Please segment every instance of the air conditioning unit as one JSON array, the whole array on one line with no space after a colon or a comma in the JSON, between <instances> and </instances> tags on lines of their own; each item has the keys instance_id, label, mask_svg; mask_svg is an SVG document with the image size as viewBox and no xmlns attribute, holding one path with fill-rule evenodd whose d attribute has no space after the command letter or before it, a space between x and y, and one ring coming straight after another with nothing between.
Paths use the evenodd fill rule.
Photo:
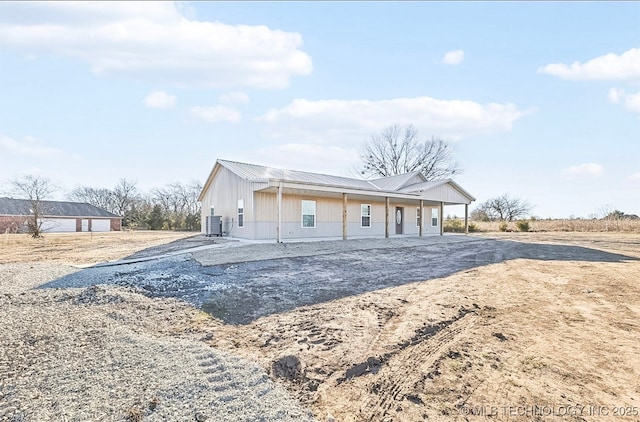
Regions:
<instances>
[{"instance_id":1,"label":"air conditioning unit","mask_svg":"<svg viewBox=\"0 0 640 422\"><path fill-rule=\"evenodd\" d=\"M218 237L222 236L222 216L206 216L206 236L218 236Z\"/></svg>"}]
</instances>

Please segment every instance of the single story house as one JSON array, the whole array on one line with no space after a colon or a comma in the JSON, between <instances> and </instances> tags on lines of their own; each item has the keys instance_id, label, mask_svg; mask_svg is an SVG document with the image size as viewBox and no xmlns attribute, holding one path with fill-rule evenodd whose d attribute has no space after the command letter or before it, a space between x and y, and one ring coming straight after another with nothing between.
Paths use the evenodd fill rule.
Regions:
<instances>
[{"instance_id":1,"label":"single story house","mask_svg":"<svg viewBox=\"0 0 640 422\"><path fill-rule=\"evenodd\" d=\"M97 232L120 231L122 217L87 203L83 203L60 201L40 201L42 229L43 232ZM0 197L0 233L11 232L24 232L30 218L34 218L30 200Z\"/></svg>"},{"instance_id":2,"label":"single story house","mask_svg":"<svg viewBox=\"0 0 640 422\"><path fill-rule=\"evenodd\" d=\"M202 232L206 234L222 234L245 239L273 239L277 242L289 239L335 237L368 237L402 235L442 234L443 205L465 204L465 227L467 227L468 205L476 199L451 179L432 181L427 181L420 172L415 172L370 180L358 179L274 168L224 160L217 160L207 180L199 197L202 207Z\"/></svg>"}]
</instances>

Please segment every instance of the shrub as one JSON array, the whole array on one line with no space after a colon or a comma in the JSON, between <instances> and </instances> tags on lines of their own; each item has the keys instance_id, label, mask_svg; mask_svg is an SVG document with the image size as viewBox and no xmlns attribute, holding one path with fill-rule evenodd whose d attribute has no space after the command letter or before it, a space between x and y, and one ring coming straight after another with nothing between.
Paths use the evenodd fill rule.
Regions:
<instances>
[{"instance_id":1,"label":"shrub","mask_svg":"<svg viewBox=\"0 0 640 422\"><path fill-rule=\"evenodd\" d=\"M506 232L508 227L507 223L503 221L503 222L500 223L498 229L499 227L499 231L504 232Z\"/></svg>"},{"instance_id":2,"label":"shrub","mask_svg":"<svg viewBox=\"0 0 640 422\"><path fill-rule=\"evenodd\" d=\"M464 231L464 227L461 221L456 219L450 219L446 220L443 228L444 232L459 233L465 232Z\"/></svg>"},{"instance_id":3,"label":"shrub","mask_svg":"<svg viewBox=\"0 0 640 422\"><path fill-rule=\"evenodd\" d=\"M521 220L516 223L516 226L519 232L527 232L530 230L529 223L527 220Z\"/></svg>"},{"instance_id":4,"label":"shrub","mask_svg":"<svg viewBox=\"0 0 640 422\"><path fill-rule=\"evenodd\" d=\"M453 233L465 233L465 228L462 220L458 219L449 219L444 222L443 228L444 232ZM480 230L477 225L473 223L469 222L468 225L468 232L476 232Z\"/></svg>"}]
</instances>

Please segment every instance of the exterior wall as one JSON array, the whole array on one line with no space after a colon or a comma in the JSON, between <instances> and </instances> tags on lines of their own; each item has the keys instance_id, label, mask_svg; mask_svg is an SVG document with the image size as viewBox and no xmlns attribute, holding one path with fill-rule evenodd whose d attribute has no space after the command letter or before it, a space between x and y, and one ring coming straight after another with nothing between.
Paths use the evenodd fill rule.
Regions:
<instances>
[{"instance_id":1,"label":"exterior wall","mask_svg":"<svg viewBox=\"0 0 640 422\"><path fill-rule=\"evenodd\" d=\"M423 234L440 234L440 226L442 223L442 217L440 214L438 217L438 225L434 227L432 224L432 218L431 220L432 213L432 209L436 209L439 213L439 206L425 206L423 216L424 216L423 220Z\"/></svg>"},{"instance_id":2,"label":"exterior wall","mask_svg":"<svg viewBox=\"0 0 640 422\"><path fill-rule=\"evenodd\" d=\"M429 199L432 200L439 201L447 203L456 203L460 204L469 203L469 199L452 186L448 184L444 184L429 190L428 193Z\"/></svg>"},{"instance_id":3,"label":"exterior wall","mask_svg":"<svg viewBox=\"0 0 640 422\"><path fill-rule=\"evenodd\" d=\"M0 233L18 233L26 231L26 227L28 218L19 216L0 216Z\"/></svg>"},{"instance_id":4,"label":"exterior wall","mask_svg":"<svg viewBox=\"0 0 640 422\"><path fill-rule=\"evenodd\" d=\"M121 231L121 219L117 219L113 218L115 219L110 219L110 230L113 231Z\"/></svg>"},{"instance_id":5,"label":"exterior wall","mask_svg":"<svg viewBox=\"0 0 640 422\"><path fill-rule=\"evenodd\" d=\"M343 203L341 198L328 198L293 195L282 195L282 231L281 236L282 240L304 238L342 237L342 221ZM348 199L347 206L347 238L368 237L382 237L385 233L385 202L354 199ZM253 211L257 221L249 223L256 239L275 239L277 222L277 195L257 192L254 198L255 209ZM419 204L417 202L391 203L389 207L389 236L395 236L395 213L396 207L404 207L403 235L418 235L420 231L416 221ZM302 200L316 200L316 228L302 228ZM439 226L431 228L431 209L440 207L425 206L423 216L423 234L439 234ZM371 204L371 227L362 227L361 222L361 204Z\"/></svg>"},{"instance_id":6,"label":"exterior wall","mask_svg":"<svg viewBox=\"0 0 640 422\"><path fill-rule=\"evenodd\" d=\"M82 228L82 218L68 217L62 217L58 218L46 218L42 220L42 230L49 233L62 232L79 232ZM28 221L28 217L18 216L0 216L0 233L18 233L27 231L26 225ZM120 231L120 219L112 219L102 218L100 219L89 219L88 224L92 231L97 232Z\"/></svg>"},{"instance_id":7,"label":"exterior wall","mask_svg":"<svg viewBox=\"0 0 640 422\"><path fill-rule=\"evenodd\" d=\"M242 179L224 167L220 165L201 203L202 233L206 232L206 217L211 215L211 208L213 205L215 214L221 216L223 229L224 234L242 238L254 238L253 225L248 223L253 221L253 192L254 188L253 184ZM241 228L237 227L237 206L239 198L244 200L244 227Z\"/></svg>"}]
</instances>

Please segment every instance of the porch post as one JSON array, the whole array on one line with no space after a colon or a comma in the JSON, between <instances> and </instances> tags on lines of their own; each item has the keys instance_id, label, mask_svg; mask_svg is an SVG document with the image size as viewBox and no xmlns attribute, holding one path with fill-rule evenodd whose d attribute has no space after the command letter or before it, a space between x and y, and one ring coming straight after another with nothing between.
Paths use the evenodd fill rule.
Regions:
<instances>
[{"instance_id":1,"label":"porch post","mask_svg":"<svg viewBox=\"0 0 640 422\"><path fill-rule=\"evenodd\" d=\"M283 190L282 182L280 182L277 189L277 214L276 237L276 242L281 244L282 238L281 234L282 230L282 188Z\"/></svg>"},{"instance_id":2,"label":"porch post","mask_svg":"<svg viewBox=\"0 0 640 422\"><path fill-rule=\"evenodd\" d=\"M419 227L419 236L422 237L423 235L423 227L424 223L423 218L423 206L424 208L423 200L420 200L419 203L419 210L418 212L420 224Z\"/></svg>"},{"instance_id":3,"label":"porch post","mask_svg":"<svg viewBox=\"0 0 640 422\"><path fill-rule=\"evenodd\" d=\"M343 192L343 205L342 226L342 232L343 240L347 240L347 194Z\"/></svg>"},{"instance_id":4,"label":"porch post","mask_svg":"<svg viewBox=\"0 0 640 422\"><path fill-rule=\"evenodd\" d=\"M444 207L444 203L442 202L440 202L440 213L439 211L440 217L440 222L439 220L440 226L440 235L442 236L444 232L444 217L443 213Z\"/></svg>"},{"instance_id":5,"label":"porch post","mask_svg":"<svg viewBox=\"0 0 640 422\"><path fill-rule=\"evenodd\" d=\"M465 234L467 234L469 233L468 216L468 204L465 204Z\"/></svg>"},{"instance_id":6,"label":"porch post","mask_svg":"<svg viewBox=\"0 0 640 422\"><path fill-rule=\"evenodd\" d=\"M389 236L389 197L385 197L385 238L388 238Z\"/></svg>"}]
</instances>

